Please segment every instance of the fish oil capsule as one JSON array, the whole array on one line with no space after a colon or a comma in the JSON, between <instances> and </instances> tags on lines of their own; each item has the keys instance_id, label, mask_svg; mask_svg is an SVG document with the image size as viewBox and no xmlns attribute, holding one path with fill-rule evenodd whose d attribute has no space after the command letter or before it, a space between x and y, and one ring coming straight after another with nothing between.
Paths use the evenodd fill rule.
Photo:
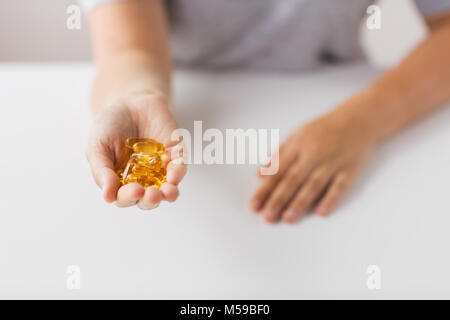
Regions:
<instances>
[{"instance_id":1,"label":"fish oil capsule","mask_svg":"<svg viewBox=\"0 0 450 320\"><path fill-rule=\"evenodd\" d=\"M138 160L138 165L149 169L156 170L163 168L163 164L161 158L159 157L148 157L146 156L139 159Z\"/></svg>"},{"instance_id":2,"label":"fish oil capsule","mask_svg":"<svg viewBox=\"0 0 450 320\"><path fill-rule=\"evenodd\" d=\"M152 139L136 138L128 138L125 142L126 147L133 151L124 169L117 172L122 184L134 183L138 183L145 187L160 187L166 180L166 169L161 158L166 151L165 145Z\"/></svg>"},{"instance_id":3,"label":"fish oil capsule","mask_svg":"<svg viewBox=\"0 0 450 320\"><path fill-rule=\"evenodd\" d=\"M128 138L126 141L126 146L131 149L136 153L146 154L150 155L151 154L161 154L165 152L166 150L165 145L156 141L152 139L136 138Z\"/></svg>"},{"instance_id":4,"label":"fish oil capsule","mask_svg":"<svg viewBox=\"0 0 450 320\"><path fill-rule=\"evenodd\" d=\"M134 166L132 169L132 174L135 175L139 176L139 175L143 176L150 175L150 170L149 170L140 166Z\"/></svg>"}]
</instances>

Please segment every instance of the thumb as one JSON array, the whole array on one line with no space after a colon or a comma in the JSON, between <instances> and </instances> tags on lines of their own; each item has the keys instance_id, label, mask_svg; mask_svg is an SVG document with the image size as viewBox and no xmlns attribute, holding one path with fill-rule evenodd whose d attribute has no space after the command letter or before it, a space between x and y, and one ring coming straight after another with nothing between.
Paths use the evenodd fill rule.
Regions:
<instances>
[{"instance_id":1,"label":"thumb","mask_svg":"<svg viewBox=\"0 0 450 320\"><path fill-rule=\"evenodd\" d=\"M106 202L112 202L116 201L117 197L117 193L120 186L119 178L116 173L114 169L114 164L110 157L106 152L90 147L92 148L88 148L86 155L91 169L92 174L97 185L102 189L104 198Z\"/></svg>"}]
</instances>

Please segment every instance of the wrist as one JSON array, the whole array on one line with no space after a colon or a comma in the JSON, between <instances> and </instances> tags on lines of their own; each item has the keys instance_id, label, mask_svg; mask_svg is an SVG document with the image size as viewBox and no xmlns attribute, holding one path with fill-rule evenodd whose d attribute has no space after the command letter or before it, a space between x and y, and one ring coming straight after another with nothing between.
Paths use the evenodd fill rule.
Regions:
<instances>
[{"instance_id":1,"label":"wrist","mask_svg":"<svg viewBox=\"0 0 450 320\"><path fill-rule=\"evenodd\" d=\"M168 107L171 105L171 96L168 90L164 89L167 87L159 85L153 81L137 79L131 80L126 84L117 85L113 83L104 81L102 78L98 77L94 84L91 97L91 111L95 114L104 108L112 105L123 104L135 98L144 97L149 100L153 100ZM116 75L115 77L121 77Z\"/></svg>"},{"instance_id":2,"label":"wrist","mask_svg":"<svg viewBox=\"0 0 450 320\"><path fill-rule=\"evenodd\" d=\"M170 111L171 107L169 98L166 96L154 91L150 90L141 91L131 92L121 97L117 97L117 99L108 102L97 106L93 105L92 108L93 114L95 117L98 113L119 107L124 107L130 110L138 111L142 111L146 109L162 110L167 109Z\"/></svg>"},{"instance_id":3,"label":"wrist","mask_svg":"<svg viewBox=\"0 0 450 320\"><path fill-rule=\"evenodd\" d=\"M378 144L389 135L392 130L392 119L385 114L388 108L385 108L386 104L382 95L380 95L378 91L373 88L367 88L352 97L337 107L333 112L339 113L347 124L359 127L361 133L369 143Z\"/></svg>"},{"instance_id":4,"label":"wrist","mask_svg":"<svg viewBox=\"0 0 450 320\"><path fill-rule=\"evenodd\" d=\"M157 67L155 61L150 57L129 53L117 55L106 62L99 63L97 75L93 86L92 95L92 108L94 113L102 108L122 101L126 101L136 96L144 96L153 97L169 106L171 102L171 89L170 72L161 66Z\"/></svg>"}]
</instances>

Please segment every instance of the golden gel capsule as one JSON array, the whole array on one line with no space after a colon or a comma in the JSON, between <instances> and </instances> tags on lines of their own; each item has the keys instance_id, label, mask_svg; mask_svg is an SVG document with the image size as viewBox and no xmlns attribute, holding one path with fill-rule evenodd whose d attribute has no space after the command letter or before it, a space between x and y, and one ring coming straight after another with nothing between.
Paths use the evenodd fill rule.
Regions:
<instances>
[{"instance_id":1,"label":"golden gel capsule","mask_svg":"<svg viewBox=\"0 0 450 320\"><path fill-rule=\"evenodd\" d=\"M136 138L128 138L125 142L126 147L133 151L124 169L118 171L117 173L122 184L134 183L138 183L145 187L145 188L150 186L159 188L166 180L166 169L161 158L166 150L165 145L152 139Z\"/></svg>"},{"instance_id":2,"label":"golden gel capsule","mask_svg":"<svg viewBox=\"0 0 450 320\"><path fill-rule=\"evenodd\" d=\"M156 141L152 139L136 138L128 138L125 143L127 147L131 149L136 153L149 154L147 155L154 154L161 154L165 152L165 145Z\"/></svg>"}]
</instances>

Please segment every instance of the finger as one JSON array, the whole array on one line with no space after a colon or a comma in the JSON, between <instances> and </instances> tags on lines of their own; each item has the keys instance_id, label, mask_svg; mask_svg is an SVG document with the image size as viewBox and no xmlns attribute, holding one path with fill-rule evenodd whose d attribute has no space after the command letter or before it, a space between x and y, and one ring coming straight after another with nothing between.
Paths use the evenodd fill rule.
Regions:
<instances>
[{"instance_id":1,"label":"finger","mask_svg":"<svg viewBox=\"0 0 450 320\"><path fill-rule=\"evenodd\" d=\"M120 181L114 169L114 165L112 160L105 153L97 151L87 151L87 158L90 165L92 174L97 185L102 189L104 198L106 202L114 202L117 198L117 193L120 186Z\"/></svg>"},{"instance_id":2,"label":"finger","mask_svg":"<svg viewBox=\"0 0 450 320\"><path fill-rule=\"evenodd\" d=\"M166 166L173 160L177 160L175 161L181 162L185 159L182 158L182 149L180 145L175 145L177 146L170 147L166 149L166 152L161 155L161 158L165 167Z\"/></svg>"},{"instance_id":3,"label":"finger","mask_svg":"<svg viewBox=\"0 0 450 320\"><path fill-rule=\"evenodd\" d=\"M177 186L168 183L164 183L160 188L161 192L163 196L163 199L169 202L173 202L177 199L179 195L179 191Z\"/></svg>"},{"instance_id":4,"label":"finger","mask_svg":"<svg viewBox=\"0 0 450 320\"><path fill-rule=\"evenodd\" d=\"M181 181L185 175L187 171L187 167L186 164L182 163L177 163L172 161L168 164L167 169L167 173L166 178L167 182L173 185L177 186Z\"/></svg>"},{"instance_id":5,"label":"finger","mask_svg":"<svg viewBox=\"0 0 450 320\"><path fill-rule=\"evenodd\" d=\"M288 138L288 139L283 145L279 147L278 151L278 155L280 158L284 156L286 152L289 152L290 148L290 144L287 142L291 141L291 138ZM257 176L261 178L265 177L267 175L262 174L262 169L265 168L269 168L271 165L273 161L271 157L264 165L257 169Z\"/></svg>"},{"instance_id":6,"label":"finger","mask_svg":"<svg viewBox=\"0 0 450 320\"><path fill-rule=\"evenodd\" d=\"M108 168L104 168L103 177L103 196L105 201L109 203L114 202L117 198L117 194L121 184L119 178L116 173L112 170Z\"/></svg>"},{"instance_id":7,"label":"finger","mask_svg":"<svg viewBox=\"0 0 450 320\"><path fill-rule=\"evenodd\" d=\"M119 207L128 207L134 205L143 197L145 193L145 189L140 184L136 183L129 183L119 188L116 202L114 203Z\"/></svg>"},{"instance_id":8,"label":"finger","mask_svg":"<svg viewBox=\"0 0 450 320\"><path fill-rule=\"evenodd\" d=\"M296 157L296 152L292 150L289 152L285 152L280 158L279 168L278 173L274 175L264 176L261 180L260 186L258 188L251 198L250 201L250 206L253 211L260 211L263 207L265 202L275 187Z\"/></svg>"},{"instance_id":9,"label":"finger","mask_svg":"<svg viewBox=\"0 0 450 320\"><path fill-rule=\"evenodd\" d=\"M306 179L312 168L312 163L310 162L300 160L293 166L289 169L276 186L274 190L270 195L263 208L262 213L265 220L269 222L273 222L278 221L282 211L287 205L290 200L298 190L300 186L304 181Z\"/></svg>"},{"instance_id":10,"label":"finger","mask_svg":"<svg viewBox=\"0 0 450 320\"><path fill-rule=\"evenodd\" d=\"M158 188L152 187L147 187L143 196L137 203L137 205L140 209L145 210L150 210L155 208L159 206L159 204L162 199L163 198L162 193Z\"/></svg>"},{"instance_id":11,"label":"finger","mask_svg":"<svg viewBox=\"0 0 450 320\"><path fill-rule=\"evenodd\" d=\"M184 147L183 143L179 143L179 141L176 145L170 146L166 148L166 151L165 156L170 160L181 158L183 158L185 148Z\"/></svg>"},{"instance_id":12,"label":"finger","mask_svg":"<svg viewBox=\"0 0 450 320\"><path fill-rule=\"evenodd\" d=\"M300 189L295 196L287 209L282 216L283 220L287 222L294 222L301 218L312 205L314 202L320 195L326 187L331 179L331 175L332 171L326 168L322 167L315 170L311 174L307 179L304 184Z\"/></svg>"},{"instance_id":13,"label":"finger","mask_svg":"<svg viewBox=\"0 0 450 320\"><path fill-rule=\"evenodd\" d=\"M356 172L343 171L336 175L327 191L323 197L320 201L315 211L318 215L324 216L328 215L338 204L353 182L356 176Z\"/></svg>"}]
</instances>

